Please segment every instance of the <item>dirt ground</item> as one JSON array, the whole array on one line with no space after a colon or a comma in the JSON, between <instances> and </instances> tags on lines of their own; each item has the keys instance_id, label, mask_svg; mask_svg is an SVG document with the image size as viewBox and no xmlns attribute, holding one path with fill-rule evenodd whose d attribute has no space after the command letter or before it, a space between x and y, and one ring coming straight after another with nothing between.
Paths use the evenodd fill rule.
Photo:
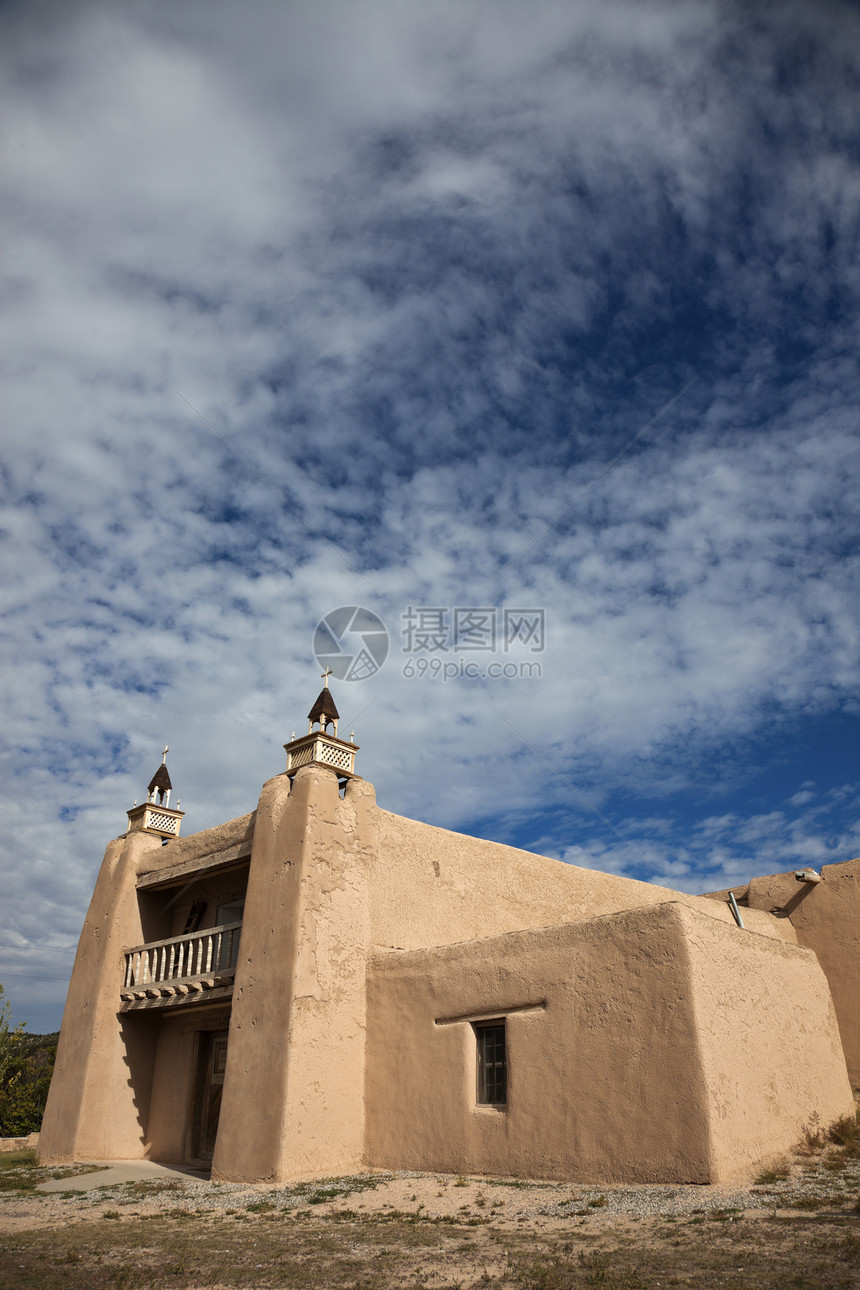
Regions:
<instances>
[{"instance_id":1,"label":"dirt ground","mask_svg":"<svg viewBox=\"0 0 860 1290\"><path fill-rule=\"evenodd\" d=\"M36 1187L61 1171L39 1169L26 1153L0 1160L0 1288L94 1290L102 1287L213 1290L243 1287L343 1287L347 1290L448 1290L484 1287L512 1290L564 1290L592 1286L610 1290L675 1286L724 1287L728 1290L858 1290L860 1286L860 1159L852 1146L833 1144L801 1154L759 1177L723 1187L662 1186L603 1187L438 1175L377 1173L277 1187L218 1184L186 1177L105 1186L97 1178L68 1177L68 1190L46 1194Z\"/></svg>"}]
</instances>

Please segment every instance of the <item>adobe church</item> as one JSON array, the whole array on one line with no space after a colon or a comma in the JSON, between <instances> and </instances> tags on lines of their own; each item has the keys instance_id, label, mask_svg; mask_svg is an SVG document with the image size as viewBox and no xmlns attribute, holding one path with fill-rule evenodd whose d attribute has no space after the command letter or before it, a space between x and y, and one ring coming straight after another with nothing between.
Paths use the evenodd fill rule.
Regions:
<instances>
[{"instance_id":1,"label":"adobe church","mask_svg":"<svg viewBox=\"0 0 860 1290\"><path fill-rule=\"evenodd\" d=\"M77 951L39 1147L43 1162L140 1158L205 1165L216 1179L275 1182L373 1167L603 1182L717 1182L755 1167L792 1147L808 1124L826 1124L854 1109L845 1056L860 1084L860 860L757 880L741 890L694 897L429 826L380 809L371 784L354 773L357 744L338 735L338 710L326 684L309 713L308 733L286 744L286 769L263 785L256 810L183 839L165 756L142 804L129 811L127 833L108 844Z\"/></svg>"}]
</instances>

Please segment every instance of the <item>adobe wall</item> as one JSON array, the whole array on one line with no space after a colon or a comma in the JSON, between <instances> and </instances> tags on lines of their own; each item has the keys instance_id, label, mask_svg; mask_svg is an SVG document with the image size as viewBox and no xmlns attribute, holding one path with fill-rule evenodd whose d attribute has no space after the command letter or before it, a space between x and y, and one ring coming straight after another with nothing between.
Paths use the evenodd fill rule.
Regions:
<instances>
[{"instance_id":1,"label":"adobe wall","mask_svg":"<svg viewBox=\"0 0 860 1290\"><path fill-rule=\"evenodd\" d=\"M157 1017L132 1014L117 1015L124 972L124 950L147 940L136 884L140 875L168 868L183 860L219 851L245 837L253 823L250 815L182 840L176 839L163 846L159 836L141 831L126 833L107 846L78 945L63 1016L55 1066L40 1135L39 1154L45 1164L79 1159L141 1158L145 1151L159 1022Z\"/></svg>"},{"instance_id":2,"label":"adobe wall","mask_svg":"<svg viewBox=\"0 0 860 1290\"><path fill-rule=\"evenodd\" d=\"M241 816L187 836L173 839L150 857L151 862L141 867L141 875L152 873L183 864L203 860L234 848L241 849L243 844L251 845L255 822L255 811Z\"/></svg>"},{"instance_id":3,"label":"adobe wall","mask_svg":"<svg viewBox=\"0 0 860 1290\"><path fill-rule=\"evenodd\" d=\"M708 1181L710 1164L706 1101L686 967L686 949L674 903L588 921L405 954L376 954L371 961L368 980L367 1159L373 1166L602 1181ZM477 1107L475 1035L469 1020L437 1024L441 1018L507 1015L508 1109Z\"/></svg>"},{"instance_id":4,"label":"adobe wall","mask_svg":"<svg viewBox=\"0 0 860 1290\"><path fill-rule=\"evenodd\" d=\"M374 813L380 844L369 871L371 944L410 950L566 922L579 921L627 909L656 905L672 900L688 904L714 919L735 926L729 906L700 896L691 896L652 884L587 869L508 846L451 832L378 809ZM755 910L749 915L749 926L762 934L795 942L794 928Z\"/></svg>"},{"instance_id":5,"label":"adobe wall","mask_svg":"<svg viewBox=\"0 0 860 1290\"><path fill-rule=\"evenodd\" d=\"M860 1087L860 859L821 867L821 882L817 884L799 884L792 872L753 879L748 888L749 909L771 911L777 908L790 918L799 942L815 951L830 985L850 1076L855 1086Z\"/></svg>"},{"instance_id":6,"label":"adobe wall","mask_svg":"<svg viewBox=\"0 0 860 1290\"><path fill-rule=\"evenodd\" d=\"M147 1030L128 1031L118 1023L117 1014L124 962L123 947L142 941L136 886L139 867L161 847L159 837L137 832L112 841L107 847L78 946L62 1021L56 1061L40 1133L39 1158L45 1164L84 1158L137 1158L143 1154L153 1054L146 1042Z\"/></svg>"},{"instance_id":7,"label":"adobe wall","mask_svg":"<svg viewBox=\"0 0 860 1290\"><path fill-rule=\"evenodd\" d=\"M707 920L687 908L678 909L687 934L693 1000L711 1128L711 1169L713 1181L722 1181L766 1161L778 1158L799 1142L804 1126L828 1125L841 1116L854 1114L854 1104L829 986L812 950L791 946Z\"/></svg>"},{"instance_id":8,"label":"adobe wall","mask_svg":"<svg viewBox=\"0 0 860 1290\"><path fill-rule=\"evenodd\" d=\"M798 883L792 871L756 878L745 887L732 888L736 898L757 914L761 911L776 914L778 922L791 923L799 943L814 950L828 981L832 994L850 1078L855 1087L860 1087L860 858L820 867L821 882L814 884ZM726 893L713 893L713 899L723 897ZM747 920L747 908L742 908L742 916Z\"/></svg>"},{"instance_id":9,"label":"adobe wall","mask_svg":"<svg viewBox=\"0 0 860 1290\"><path fill-rule=\"evenodd\" d=\"M376 839L369 813L373 803L373 787L360 780L351 780L341 800L335 773L313 765L299 769L292 782L283 774L265 784L258 809L235 984L219 1131L213 1163L213 1178L282 1181L306 1172L354 1170L362 1164L364 1139L365 956L369 933L365 874Z\"/></svg>"},{"instance_id":10,"label":"adobe wall","mask_svg":"<svg viewBox=\"0 0 860 1290\"><path fill-rule=\"evenodd\" d=\"M676 901L584 922L409 953L375 953L368 971L367 1158L371 1166L604 1181L714 1182L799 1139L805 1118L843 1113L845 1080L821 979L806 987L801 1039L793 1032L794 1004L785 989L815 966L805 951L726 926ZM505 1111L475 1105L476 1045L470 1017L507 1015L509 1100ZM722 954L731 940L721 976L735 976L752 951L746 982L763 972L768 982L759 995L771 1011L761 1023L748 1015L749 999L724 991L717 1000L707 998L705 956ZM744 1061L744 1093L751 1098L752 1146L739 1141L726 1081L737 1074L736 1058ZM812 1047L821 1052L823 1067L815 1066L803 1092L797 1082ZM763 1026L779 1044L737 1043L734 1033L760 1034ZM771 1093L788 1103L777 1113L767 1110ZM716 1080L719 1094L708 1093L710 1079Z\"/></svg>"},{"instance_id":11,"label":"adobe wall","mask_svg":"<svg viewBox=\"0 0 860 1290\"><path fill-rule=\"evenodd\" d=\"M178 1015L158 1014L162 1024L158 1039L154 1066L153 1085L145 1157L160 1162L182 1164L188 1159L191 1106L195 1072L196 1036L193 1018L182 1018Z\"/></svg>"}]
</instances>

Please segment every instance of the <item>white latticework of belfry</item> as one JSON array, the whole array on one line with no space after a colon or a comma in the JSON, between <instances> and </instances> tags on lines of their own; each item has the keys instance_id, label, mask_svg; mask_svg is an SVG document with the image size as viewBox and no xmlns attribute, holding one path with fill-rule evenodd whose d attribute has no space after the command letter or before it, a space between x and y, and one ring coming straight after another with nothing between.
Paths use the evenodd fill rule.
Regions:
<instances>
[{"instance_id":1,"label":"white latticework of belfry","mask_svg":"<svg viewBox=\"0 0 860 1290\"><path fill-rule=\"evenodd\" d=\"M151 813L148 818L148 827L164 831L168 831L172 833L176 831L177 821L172 817L159 813Z\"/></svg>"},{"instance_id":2,"label":"white latticework of belfry","mask_svg":"<svg viewBox=\"0 0 860 1290\"><path fill-rule=\"evenodd\" d=\"M321 750L321 760L335 767L346 770L350 770L352 755L346 750L323 744Z\"/></svg>"}]
</instances>

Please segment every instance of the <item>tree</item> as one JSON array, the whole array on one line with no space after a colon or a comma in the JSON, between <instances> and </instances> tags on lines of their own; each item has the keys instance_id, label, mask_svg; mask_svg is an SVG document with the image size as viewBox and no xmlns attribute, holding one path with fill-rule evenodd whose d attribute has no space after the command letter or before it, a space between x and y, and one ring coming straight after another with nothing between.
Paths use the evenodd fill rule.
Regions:
<instances>
[{"instance_id":1,"label":"tree","mask_svg":"<svg viewBox=\"0 0 860 1290\"><path fill-rule=\"evenodd\" d=\"M57 1035L32 1035L27 1033L24 1022L11 1026L11 1006L0 984L0 1137L17 1137L39 1130L50 1083L56 1051Z\"/></svg>"}]
</instances>

